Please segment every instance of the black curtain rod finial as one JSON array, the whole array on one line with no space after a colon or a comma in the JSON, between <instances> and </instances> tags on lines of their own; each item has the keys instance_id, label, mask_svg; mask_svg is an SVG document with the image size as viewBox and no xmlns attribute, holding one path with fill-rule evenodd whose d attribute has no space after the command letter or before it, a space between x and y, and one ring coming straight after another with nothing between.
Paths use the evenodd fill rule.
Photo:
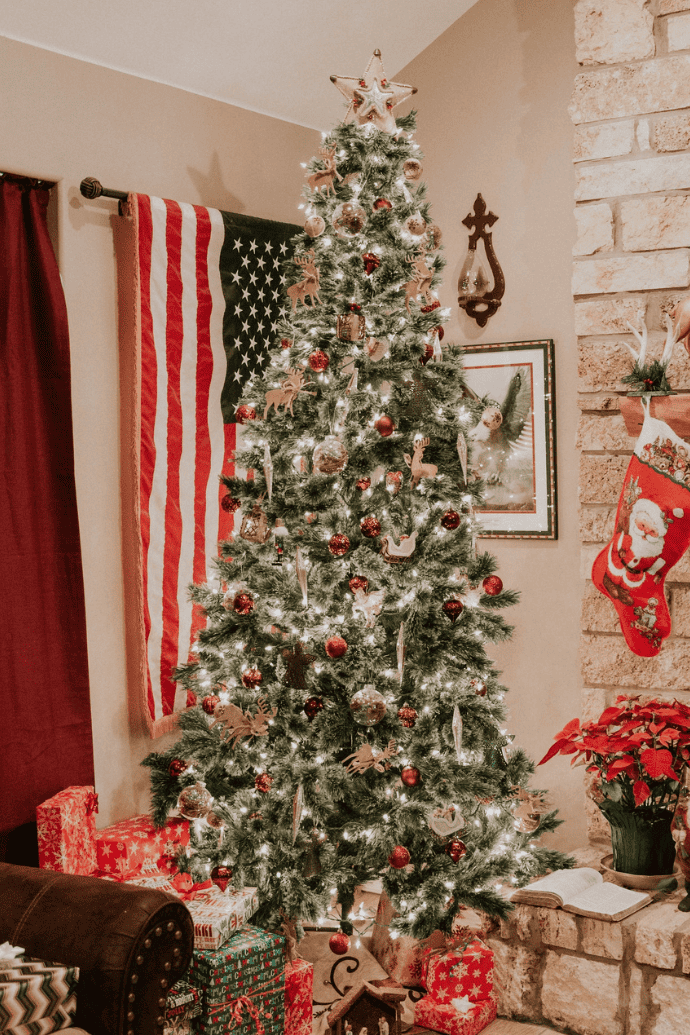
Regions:
<instances>
[{"instance_id":1,"label":"black curtain rod finial","mask_svg":"<svg viewBox=\"0 0 690 1035\"><path fill-rule=\"evenodd\" d=\"M85 198L92 199L96 199L102 196L116 199L122 201L126 201L129 195L125 192L117 191L104 188L100 182L94 177L87 177L80 183L80 192Z\"/></svg>"}]
</instances>

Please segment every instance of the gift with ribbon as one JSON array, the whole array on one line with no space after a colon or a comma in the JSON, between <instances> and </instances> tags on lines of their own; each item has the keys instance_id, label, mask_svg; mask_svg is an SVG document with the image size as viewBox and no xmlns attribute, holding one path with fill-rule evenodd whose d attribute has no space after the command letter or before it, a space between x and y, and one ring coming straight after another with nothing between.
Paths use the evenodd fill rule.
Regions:
<instances>
[{"instance_id":1,"label":"gift with ribbon","mask_svg":"<svg viewBox=\"0 0 690 1035\"><path fill-rule=\"evenodd\" d=\"M441 1002L429 994L414 1004L414 1025L449 1035L476 1035L489 1025L496 1017L497 1013L496 999L490 998L474 1003L466 997L456 998L446 1002Z\"/></svg>"},{"instance_id":2,"label":"gift with ribbon","mask_svg":"<svg viewBox=\"0 0 690 1035\"><path fill-rule=\"evenodd\" d=\"M194 1021L198 1035L222 1035L231 1030L234 1035L278 1035L285 1030L285 938L248 925L218 950L195 950L186 980L200 989L202 997L202 1014Z\"/></svg>"},{"instance_id":3,"label":"gift with ribbon","mask_svg":"<svg viewBox=\"0 0 690 1035\"><path fill-rule=\"evenodd\" d=\"M163 1035L191 1035L193 1028L193 1021L201 1012L201 997L200 990L182 979L169 990L165 1006L165 1024L163 1030Z\"/></svg>"},{"instance_id":4,"label":"gift with ribbon","mask_svg":"<svg viewBox=\"0 0 690 1035\"><path fill-rule=\"evenodd\" d=\"M158 867L160 860L175 856L180 848L189 844L189 821L181 818L168 819L164 827L156 829L149 815L139 815L117 823L98 832L96 836L96 857L98 869L104 874L123 874L141 870L146 863L152 863Z\"/></svg>"},{"instance_id":5,"label":"gift with ribbon","mask_svg":"<svg viewBox=\"0 0 690 1035\"><path fill-rule=\"evenodd\" d=\"M36 812L39 854L39 864L41 868L67 873L86 875L92 874L97 866L96 847L95 814L97 810L97 797L92 786L71 786L39 805Z\"/></svg>"},{"instance_id":6,"label":"gift with ribbon","mask_svg":"<svg viewBox=\"0 0 690 1035\"><path fill-rule=\"evenodd\" d=\"M448 1002L452 999L468 997L471 1002L475 1003L491 998L494 988L494 952L478 938L442 952L436 951L428 951L423 958L421 972L421 985L439 1002Z\"/></svg>"},{"instance_id":7,"label":"gift with ribbon","mask_svg":"<svg viewBox=\"0 0 690 1035\"><path fill-rule=\"evenodd\" d=\"M313 964L301 958L297 957L285 964L285 1035L312 1035L313 991Z\"/></svg>"}]
</instances>

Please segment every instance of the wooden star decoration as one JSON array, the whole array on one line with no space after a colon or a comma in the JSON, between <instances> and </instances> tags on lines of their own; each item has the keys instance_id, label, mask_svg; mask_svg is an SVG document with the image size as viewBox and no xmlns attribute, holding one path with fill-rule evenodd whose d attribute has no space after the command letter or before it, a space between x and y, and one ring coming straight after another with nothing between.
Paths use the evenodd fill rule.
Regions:
<instances>
[{"instance_id":1,"label":"wooden star decoration","mask_svg":"<svg viewBox=\"0 0 690 1035\"><path fill-rule=\"evenodd\" d=\"M417 92L417 88L406 84L389 82L386 77L381 57L381 51L376 49L363 76L359 77L330 76L331 80L350 103L344 120L345 124L356 120L359 125L372 125L381 130L394 134L397 128L393 111L401 102Z\"/></svg>"},{"instance_id":2,"label":"wooden star decoration","mask_svg":"<svg viewBox=\"0 0 690 1035\"><path fill-rule=\"evenodd\" d=\"M297 689L306 689L307 685L305 675L305 670L317 657L304 652L302 644L299 641L294 648L285 648L282 653L285 659L287 668L283 683Z\"/></svg>"}]
</instances>

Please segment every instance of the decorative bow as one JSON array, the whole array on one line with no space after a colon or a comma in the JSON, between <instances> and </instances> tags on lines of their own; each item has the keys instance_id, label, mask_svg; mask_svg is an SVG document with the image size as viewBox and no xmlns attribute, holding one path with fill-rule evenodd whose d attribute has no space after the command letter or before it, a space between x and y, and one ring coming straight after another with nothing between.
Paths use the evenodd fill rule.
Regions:
<instances>
[{"instance_id":1,"label":"decorative bow","mask_svg":"<svg viewBox=\"0 0 690 1035\"><path fill-rule=\"evenodd\" d=\"M217 1004L208 1011L212 1014L225 1006L230 1006L230 1011L229 1022L226 1027L230 1030L235 1027L239 1028L242 1024L242 1013L245 1009L255 1023L257 1035L264 1035L265 1029L261 1019L263 1012L252 1000L250 996L244 995L227 1003Z\"/></svg>"},{"instance_id":2,"label":"decorative bow","mask_svg":"<svg viewBox=\"0 0 690 1035\"><path fill-rule=\"evenodd\" d=\"M98 802L98 794L93 792L88 792L86 799L86 810L87 816L98 812L99 807Z\"/></svg>"},{"instance_id":3,"label":"decorative bow","mask_svg":"<svg viewBox=\"0 0 690 1035\"><path fill-rule=\"evenodd\" d=\"M194 883L189 873L178 873L173 876L170 881L176 895L184 901L192 901L198 897L205 897L215 886L213 882L210 878L201 883Z\"/></svg>"}]
</instances>

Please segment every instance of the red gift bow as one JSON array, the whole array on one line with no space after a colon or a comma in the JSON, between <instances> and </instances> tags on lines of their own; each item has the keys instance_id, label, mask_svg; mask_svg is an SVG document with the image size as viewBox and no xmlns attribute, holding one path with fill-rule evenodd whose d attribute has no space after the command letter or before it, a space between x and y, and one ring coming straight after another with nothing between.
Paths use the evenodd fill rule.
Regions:
<instances>
[{"instance_id":1,"label":"red gift bow","mask_svg":"<svg viewBox=\"0 0 690 1035\"><path fill-rule=\"evenodd\" d=\"M201 883L194 883L191 877L188 873L177 873L169 880L176 893L183 901L192 901L198 897L203 897L214 887L214 883L210 878Z\"/></svg>"},{"instance_id":2,"label":"red gift bow","mask_svg":"<svg viewBox=\"0 0 690 1035\"><path fill-rule=\"evenodd\" d=\"M86 799L86 810L87 816L98 812L98 794L93 792L88 792Z\"/></svg>"},{"instance_id":3,"label":"red gift bow","mask_svg":"<svg viewBox=\"0 0 690 1035\"><path fill-rule=\"evenodd\" d=\"M255 1021L257 1035L264 1035L265 1028L259 1016L263 1013L249 996L243 995L231 1003L231 1020L233 1020L238 1028L242 1023L242 1012L244 1008L250 1016Z\"/></svg>"}]
</instances>

